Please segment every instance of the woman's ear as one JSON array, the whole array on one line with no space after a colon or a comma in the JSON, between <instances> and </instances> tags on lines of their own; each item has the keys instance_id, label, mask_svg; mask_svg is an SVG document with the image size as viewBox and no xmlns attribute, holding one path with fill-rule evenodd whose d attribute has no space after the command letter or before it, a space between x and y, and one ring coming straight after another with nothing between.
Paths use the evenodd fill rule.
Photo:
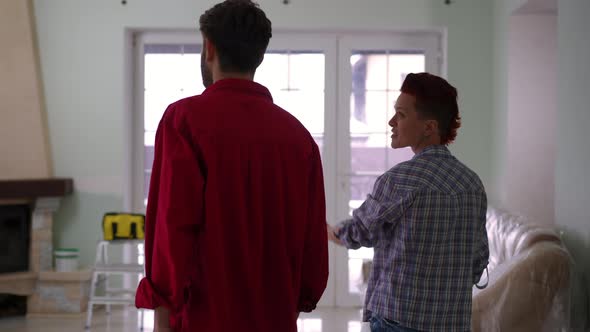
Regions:
<instances>
[{"instance_id":1,"label":"woman's ear","mask_svg":"<svg viewBox=\"0 0 590 332\"><path fill-rule=\"evenodd\" d=\"M429 137L433 135L438 135L438 123L436 120L430 119L428 120L426 120L425 127L425 136Z\"/></svg>"}]
</instances>

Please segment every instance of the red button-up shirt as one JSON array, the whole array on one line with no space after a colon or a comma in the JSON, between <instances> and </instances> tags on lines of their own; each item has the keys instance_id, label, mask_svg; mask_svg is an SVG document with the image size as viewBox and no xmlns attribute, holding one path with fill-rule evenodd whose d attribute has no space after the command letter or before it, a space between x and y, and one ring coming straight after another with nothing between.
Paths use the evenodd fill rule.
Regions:
<instances>
[{"instance_id":1,"label":"red button-up shirt","mask_svg":"<svg viewBox=\"0 0 590 332\"><path fill-rule=\"evenodd\" d=\"M273 103L271 95L265 87L249 80L225 79L215 83L198 96L183 99L169 106L161 121L156 135L155 152L147 210L145 236L146 276L139 285L136 296L136 307L153 309L162 306L170 309L170 324L175 331L229 332L233 331L278 332L296 332L296 313L312 311L325 289L328 275L328 256L322 167L318 147L309 133L293 116Z\"/></svg>"}]
</instances>

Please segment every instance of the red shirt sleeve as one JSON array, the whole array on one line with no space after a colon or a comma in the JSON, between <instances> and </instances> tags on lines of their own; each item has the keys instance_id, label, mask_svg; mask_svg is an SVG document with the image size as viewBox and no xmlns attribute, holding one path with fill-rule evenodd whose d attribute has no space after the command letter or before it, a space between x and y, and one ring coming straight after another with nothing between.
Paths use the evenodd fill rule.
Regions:
<instances>
[{"instance_id":1,"label":"red shirt sleeve","mask_svg":"<svg viewBox=\"0 0 590 332\"><path fill-rule=\"evenodd\" d=\"M328 278L328 248L326 224L325 198L323 174L319 151L316 144L314 144L310 177L308 211L308 220L305 238L305 246L302 266L301 285L298 307L298 312L310 312L314 310L326 287Z\"/></svg>"},{"instance_id":2,"label":"red shirt sleeve","mask_svg":"<svg viewBox=\"0 0 590 332\"><path fill-rule=\"evenodd\" d=\"M195 275L194 264L196 253L196 235L199 223L202 219L204 188L204 181L199 159L187 132L182 130L182 122L175 119L173 109L168 108L160 123L156 136L154 162L152 172L146 218L145 245L145 260L146 276L140 283L137 289L135 303L138 308L154 309L161 306L170 309L171 325L173 329L185 303L185 293Z\"/></svg>"}]
</instances>

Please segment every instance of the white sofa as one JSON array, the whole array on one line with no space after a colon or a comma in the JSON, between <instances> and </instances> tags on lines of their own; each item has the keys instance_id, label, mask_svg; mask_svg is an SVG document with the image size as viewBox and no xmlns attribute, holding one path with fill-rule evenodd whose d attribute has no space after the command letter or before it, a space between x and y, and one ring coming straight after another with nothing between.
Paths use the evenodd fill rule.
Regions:
<instances>
[{"instance_id":1,"label":"white sofa","mask_svg":"<svg viewBox=\"0 0 590 332\"><path fill-rule=\"evenodd\" d=\"M507 213L490 207L487 214L487 227L490 250L489 281L488 287L482 290L473 287L472 331L567 331L569 324L569 287L572 268L572 261L558 234L551 229L537 225L523 217ZM486 279L485 271L481 281Z\"/></svg>"}]
</instances>

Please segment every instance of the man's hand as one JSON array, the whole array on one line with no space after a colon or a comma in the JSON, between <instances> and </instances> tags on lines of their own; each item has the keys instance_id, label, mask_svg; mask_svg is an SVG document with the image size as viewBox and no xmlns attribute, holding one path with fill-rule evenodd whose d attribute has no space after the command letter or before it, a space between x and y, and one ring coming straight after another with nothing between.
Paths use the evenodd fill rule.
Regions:
<instances>
[{"instance_id":1,"label":"man's hand","mask_svg":"<svg viewBox=\"0 0 590 332\"><path fill-rule=\"evenodd\" d=\"M169 325L169 311L167 308L163 307L159 307L155 309L154 316L154 332L170 332L172 331Z\"/></svg>"},{"instance_id":2,"label":"man's hand","mask_svg":"<svg viewBox=\"0 0 590 332\"><path fill-rule=\"evenodd\" d=\"M339 230L339 228L337 227L333 227L330 225L326 223L328 236L328 240L329 240L336 244L340 246L344 246L343 242L336 236L336 234Z\"/></svg>"},{"instance_id":3,"label":"man's hand","mask_svg":"<svg viewBox=\"0 0 590 332\"><path fill-rule=\"evenodd\" d=\"M154 332L172 332L172 329L168 327L158 327L156 326L153 331Z\"/></svg>"}]
</instances>

